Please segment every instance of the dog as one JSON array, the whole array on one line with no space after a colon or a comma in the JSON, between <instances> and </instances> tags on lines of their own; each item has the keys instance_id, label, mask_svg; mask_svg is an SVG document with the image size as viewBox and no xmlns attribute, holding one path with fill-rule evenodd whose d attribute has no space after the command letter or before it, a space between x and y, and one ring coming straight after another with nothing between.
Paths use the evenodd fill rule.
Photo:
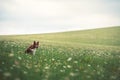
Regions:
<instances>
[{"instance_id":1,"label":"dog","mask_svg":"<svg viewBox=\"0 0 120 80\"><path fill-rule=\"evenodd\" d=\"M38 42L34 41L33 44L28 47L25 51L25 53L35 55L36 51L36 50L39 46L39 40Z\"/></svg>"}]
</instances>

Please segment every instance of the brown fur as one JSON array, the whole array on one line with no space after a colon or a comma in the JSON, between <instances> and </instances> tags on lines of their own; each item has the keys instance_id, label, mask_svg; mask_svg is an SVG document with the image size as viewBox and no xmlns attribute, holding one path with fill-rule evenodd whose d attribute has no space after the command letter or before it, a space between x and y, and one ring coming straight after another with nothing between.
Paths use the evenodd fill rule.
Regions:
<instances>
[{"instance_id":1,"label":"brown fur","mask_svg":"<svg viewBox=\"0 0 120 80\"><path fill-rule=\"evenodd\" d=\"M25 53L32 54L33 54L34 50L36 50L38 48L39 44L39 42L34 41L33 44L28 47L25 51Z\"/></svg>"}]
</instances>

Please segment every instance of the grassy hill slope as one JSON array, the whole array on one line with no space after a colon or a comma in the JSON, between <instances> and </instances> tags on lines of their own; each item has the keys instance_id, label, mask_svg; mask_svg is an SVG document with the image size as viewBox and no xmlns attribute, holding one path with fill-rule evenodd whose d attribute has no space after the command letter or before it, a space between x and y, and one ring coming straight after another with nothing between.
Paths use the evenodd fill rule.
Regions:
<instances>
[{"instance_id":1,"label":"grassy hill slope","mask_svg":"<svg viewBox=\"0 0 120 80\"><path fill-rule=\"evenodd\" d=\"M120 27L113 27L109 28L106 28L90 30L73 31L57 33L40 34L26 35L18 35L0 36L0 80L119 80L120 78L120 36L119 38L120 31ZM35 55L29 55L24 52L26 49L34 40L36 41L40 41L40 46L37 50Z\"/></svg>"},{"instance_id":2,"label":"grassy hill slope","mask_svg":"<svg viewBox=\"0 0 120 80\"><path fill-rule=\"evenodd\" d=\"M29 35L21 35L17 36L19 35L15 36L3 36L3 39L7 38L8 39L24 40L30 41L31 40L38 40L42 42L46 42L61 43L71 43L75 44L73 43L82 44L93 44L104 45L119 46L120 46L120 36L119 38L120 31L120 27L113 27L109 28L105 28L99 29L89 30L73 31L66 32L56 33L41 34Z\"/></svg>"}]
</instances>

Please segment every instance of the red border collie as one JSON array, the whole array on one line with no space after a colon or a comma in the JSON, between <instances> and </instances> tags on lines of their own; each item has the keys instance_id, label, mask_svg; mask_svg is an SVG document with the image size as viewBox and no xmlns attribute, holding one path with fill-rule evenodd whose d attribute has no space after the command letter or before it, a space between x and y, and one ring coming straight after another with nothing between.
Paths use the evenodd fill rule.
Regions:
<instances>
[{"instance_id":1,"label":"red border collie","mask_svg":"<svg viewBox=\"0 0 120 80\"><path fill-rule=\"evenodd\" d=\"M25 53L35 55L36 49L38 48L39 44L39 42L34 41L33 44L28 47L25 51Z\"/></svg>"}]
</instances>

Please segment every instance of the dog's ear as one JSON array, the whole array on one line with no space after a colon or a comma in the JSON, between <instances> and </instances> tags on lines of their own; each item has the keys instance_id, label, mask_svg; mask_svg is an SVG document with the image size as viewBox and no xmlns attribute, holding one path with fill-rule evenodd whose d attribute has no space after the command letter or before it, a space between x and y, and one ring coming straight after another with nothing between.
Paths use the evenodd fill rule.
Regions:
<instances>
[{"instance_id":1,"label":"dog's ear","mask_svg":"<svg viewBox=\"0 0 120 80\"><path fill-rule=\"evenodd\" d=\"M33 43L34 44L36 44L35 40Z\"/></svg>"},{"instance_id":2,"label":"dog's ear","mask_svg":"<svg viewBox=\"0 0 120 80\"><path fill-rule=\"evenodd\" d=\"M37 43L39 46L39 41Z\"/></svg>"}]
</instances>

